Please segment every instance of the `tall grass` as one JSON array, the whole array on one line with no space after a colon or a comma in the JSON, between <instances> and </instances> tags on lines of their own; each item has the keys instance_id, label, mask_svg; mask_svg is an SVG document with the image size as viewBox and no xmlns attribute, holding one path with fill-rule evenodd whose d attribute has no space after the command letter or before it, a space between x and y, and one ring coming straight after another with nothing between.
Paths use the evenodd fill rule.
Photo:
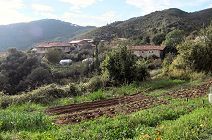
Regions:
<instances>
[{"instance_id":1,"label":"tall grass","mask_svg":"<svg viewBox=\"0 0 212 140\"><path fill-rule=\"evenodd\" d=\"M30 131L45 131L49 129L50 129L52 124L50 119L42 113L35 113L17 112L13 112L9 110L5 111L1 111L0 114L0 131L23 131L21 130Z\"/></svg>"}]
</instances>

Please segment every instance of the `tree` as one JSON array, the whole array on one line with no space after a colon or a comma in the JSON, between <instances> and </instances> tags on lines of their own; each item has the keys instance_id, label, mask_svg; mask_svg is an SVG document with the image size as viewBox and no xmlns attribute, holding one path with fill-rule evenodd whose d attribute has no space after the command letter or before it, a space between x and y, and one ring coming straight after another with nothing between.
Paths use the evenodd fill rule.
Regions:
<instances>
[{"instance_id":1,"label":"tree","mask_svg":"<svg viewBox=\"0 0 212 140\"><path fill-rule=\"evenodd\" d=\"M199 40L187 40L183 43L182 44L177 46L177 47L179 54L173 62L174 67L180 69L188 69L196 71L212 72L212 26L210 26L207 28L202 30L200 35L199 36Z\"/></svg>"},{"instance_id":2,"label":"tree","mask_svg":"<svg viewBox=\"0 0 212 140\"><path fill-rule=\"evenodd\" d=\"M165 39L164 43L166 46L170 46L175 47L183 41L185 36L184 33L184 31L176 29L177 30L174 30L170 32L166 35L166 39Z\"/></svg>"},{"instance_id":3,"label":"tree","mask_svg":"<svg viewBox=\"0 0 212 140\"><path fill-rule=\"evenodd\" d=\"M26 81L30 82L30 86L35 87L39 86L46 83L50 83L52 80L52 76L50 71L42 67L39 67L33 70L32 71L27 77Z\"/></svg>"},{"instance_id":4,"label":"tree","mask_svg":"<svg viewBox=\"0 0 212 140\"><path fill-rule=\"evenodd\" d=\"M58 64L61 59L62 59L62 54L63 56L62 50L58 49L52 49L48 50L48 52L46 53L46 57L49 62L54 64Z\"/></svg>"},{"instance_id":5,"label":"tree","mask_svg":"<svg viewBox=\"0 0 212 140\"><path fill-rule=\"evenodd\" d=\"M148 65L147 67L147 61L143 60L138 60L135 64L135 69L136 73L135 74L136 81L143 81L147 78L145 77L149 77L149 74L147 70Z\"/></svg>"},{"instance_id":6,"label":"tree","mask_svg":"<svg viewBox=\"0 0 212 140\"><path fill-rule=\"evenodd\" d=\"M178 51L176 47L170 46L166 46L163 51L161 55L162 60L163 59L167 56L166 55L170 54L175 55L177 55Z\"/></svg>"},{"instance_id":7,"label":"tree","mask_svg":"<svg viewBox=\"0 0 212 140\"><path fill-rule=\"evenodd\" d=\"M158 34L153 37L152 42L156 45L161 45L162 43L165 39L165 34L161 33L163 34Z\"/></svg>"},{"instance_id":8,"label":"tree","mask_svg":"<svg viewBox=\"0 0 212 140\"><path fill-rule=\"evenodd\" d=\"M31 85L26 84L28 79L27 80L27 76L31 74L32 71L38 67L42 67L45 68L39 59L35 56L30 56L25 53L13 49L12 52L10 49L9 55L5 58L7 59L3 60L0 66L0 82L1 86L0 87L0 91L3 91L11 95L15 94L18 92L26 90Z\"/></svg>"},{"instance_id":9,"label":"tree","mask_svg":"<svg viewBox=\"0 0 212 140\"><path fill-rule=\"evenodd\" d=\"M94 56L95 60L94 58L95 62L94 66L98 73L100 73L100 68L99 55L99 48L98 48L101 41L100 38L94 38L93 41L94 46L95 44L95 48Z\"/></svg>"},{"instance_id":10,"label":"tree","mask_svg":"<svg viewBox=\"0 0 212 140\"><path fill-rule=\"evenodd\" d=\"M141 80L141 79L143 80L146 75L145 73L147 72L145 68L145 70L138 64L136 64L137 60L137 57L128 50L126 46L120 46L118 49L108 54L106 58L103 62L102 65L103 74L106 78L107 76L104 75L108 75L109 79L114 81L119 84L127 83L131 83L132 81Z\"/></svg>"}]
</instances>

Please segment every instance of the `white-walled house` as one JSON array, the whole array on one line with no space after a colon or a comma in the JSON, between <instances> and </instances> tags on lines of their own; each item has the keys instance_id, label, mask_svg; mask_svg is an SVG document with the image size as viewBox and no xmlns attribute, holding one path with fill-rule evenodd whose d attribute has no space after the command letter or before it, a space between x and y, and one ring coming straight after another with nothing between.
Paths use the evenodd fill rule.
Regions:
<instances>
[{"instance_id":1,"label":"white-walled house","mask_svg":"<svg viewBox=\"0 0 212 140\"><path fill-rule=\"evenodd\" d=\"M74 40L70 42L69 41L70 45L71 45L77 49L77 50L81 50L80 49L85 47L92 46L93 40L91 39L84 39L80 40Z\"/></svg>"},{"instance_id":2,"label":"white-walled house","mask_svg":"<svg viewBox=\"0 0 212 140\"><path fill-rule=\"evenodd\" d=\"M165 47L163 46L146 45L145 45L141 46L132 46L128 48L136 55L136 56L146 58L153 56L157 56L159 58L161 57L161 53L162 53Z\"/></svg>"}]
</instances>

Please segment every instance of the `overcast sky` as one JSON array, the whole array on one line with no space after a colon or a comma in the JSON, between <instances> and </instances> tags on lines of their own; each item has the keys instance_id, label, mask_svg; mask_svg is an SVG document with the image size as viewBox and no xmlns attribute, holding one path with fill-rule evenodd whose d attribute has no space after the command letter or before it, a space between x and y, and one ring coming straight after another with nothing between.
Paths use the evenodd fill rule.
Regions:
<instances>
[{"instance_id":1,"label":"overcast sky","mask_svg":"<svg viewBox=\"0 0 212 140\"><path fill-rule=\"evenodd\" d=\"M0 25L4 24L8 24L20 22L26 22L34 20L49 18L50 19L57 19L65 21L84 26L89 25L98 26L102 26L115 21L125 20L132 17L141 16L152 12L157 10L161 10L169 8L179 8L188 12L196 11L208 8L212 8L212 0L0 0Z\"/></svg>"}]
</instances>

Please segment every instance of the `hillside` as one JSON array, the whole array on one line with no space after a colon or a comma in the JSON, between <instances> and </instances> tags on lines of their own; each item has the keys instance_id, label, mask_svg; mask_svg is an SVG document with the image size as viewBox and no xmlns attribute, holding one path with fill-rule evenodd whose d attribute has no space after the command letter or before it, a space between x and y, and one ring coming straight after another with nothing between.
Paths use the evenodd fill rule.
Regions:
<instances>
[{"instance_id":1,"label":"hillside","mask_svg":"<svg viewBox=\"0 0 212 140\"><path fill-rule=\"evenodd\" d=\"M193 31L201 29L204 26L206 26L211 22L212 18L212 8L196 12L190 13L188 13L179 9L173 8L161 11L157 11L147 15L139 17L132 18L128 20L116 22L99 28L83 35L82 37L99 37L103 39L109 39L115 37L120 37L133 38L150 36L151 37L156 34L163 33L167 33L174 29L181 29L185 31L189 34Z\"/></svg>"},{"instance_id":2,"label":"hillside","mask_svg":"<svg viewBox=\"0 0 212 140\"><path fill-rule=\"evenodd\" d=\"M46 19L42 20L34 21L27 23L21 23L6 25L1 25L0 28L0 51L4 51L9 48L15 47L22 50L26 49L31 48L34 43L37 43L42 41L55 40L59 41L64 40L70 39L76 35L89 31L95 28L95 27L88 26L90 27L84 27L65 22L59 20L49 19Z\"/></svg>"}]
</instances>

